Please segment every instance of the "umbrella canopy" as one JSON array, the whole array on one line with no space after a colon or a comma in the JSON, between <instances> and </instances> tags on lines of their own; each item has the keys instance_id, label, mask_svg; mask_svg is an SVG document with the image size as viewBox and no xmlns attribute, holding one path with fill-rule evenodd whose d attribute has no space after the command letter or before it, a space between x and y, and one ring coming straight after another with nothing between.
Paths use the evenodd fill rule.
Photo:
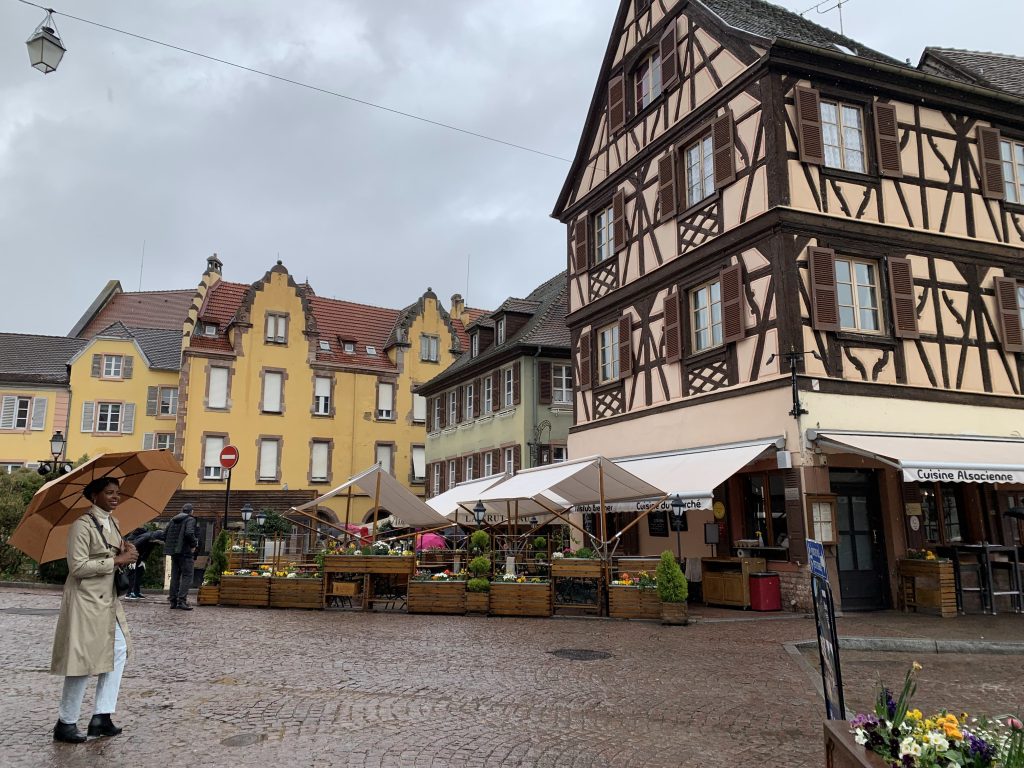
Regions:
<instances>
[{"instance_id":1,"label":"umbrella canopy","mask_svg":"<svg viewBox=\"0 0 1024 768\"><path fill-rule=\"evenodd\" d=\"M432 532L422 534L418 535L415 547L416 551L447 549L447 542L444 537Z\"/></svg>"},{"instance_id":2,"label":"umbrella canopy","mask_svg":"<svg viewBox=\"0 0 1024 768\"><path fill-rule=\"evenodd\" d=\"M68 474L47 483L35 494L18 526L8 542L41 564L66 557L67 533L71 524L93 505L81 494L88 483L95 479L109 477L120 482L121 499L114 513L122 532L126 533L160 515L185 477L185 471L171 453L159 450L103 454L78 467Z\"/></svg>"}]
</instances>

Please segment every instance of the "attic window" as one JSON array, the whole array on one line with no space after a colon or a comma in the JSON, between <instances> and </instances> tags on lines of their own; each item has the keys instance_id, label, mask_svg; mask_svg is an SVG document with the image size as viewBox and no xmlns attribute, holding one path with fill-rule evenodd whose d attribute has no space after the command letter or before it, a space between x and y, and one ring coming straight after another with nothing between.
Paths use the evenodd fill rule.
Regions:
<instances>
[{"instance_id":1,"label":"attic window","mask_svg":"<svg viewBox=\"0 0 1024 768\"><path fill-rule=\"evenodd\" d=\"M496 321L496 346L504 343L506 333L505 318L503 317Z\"/></svg>"},{"instance_id":2,"label":"attic window","mask_svg":"<svg viewBox=\"0 0 1024 768\"><path fill-rule=\"evenodd\" d=\"M475 333L471 335L471 357L474 358L479 355L479 333Z\"/></svg>"},{"instance_id":3,"label":"attic window","mask_svg":"<svg viewBox=\"0 0 1024 768\"><path fill-rule=\"evenodd\" d=\"M329 341L323 340L319 340L319 349L323 351L331 351L331 347Z\"/></svg>"},{"instance_id":4,"label":"attic window","mask_svg":"<svg viewBox=\"0 0 1024 768\"><path fill-rule=\"evenodd\" d=\"M354 354L355 350L355 343L353 342L347 341L342 344L345 354Z\"/></svg>"},{"instance_id":5,"label":"attic window","mask_svg":"<svg viewBox=\"0 0 1024 768\"><path fill-rule=\"evenodd\" d=\"M202 333L206 336L215 336L217 332L217 326L214 324L210 324L208 323L203 325Z\"/></svg>"},{"instance_id":6,"label":"attic window","mask_svg":"<svg viewBox=\"0 0 1024 768\"><path fill-rule=\"evenodd\" d=\"M376 347L371 345L367 345L365 349L368 356L376 356L377 352Z\"/></svg>"},{"instance_id":7,"label":"attic window","mask_svg":"<svg viewBox=\"0 0 1024 768\"><path fill-rule=\"evenodd\" d=\"M844 45L837 43L833 43L834 47L844 53L855 56L858 55L855 51Z\"/></svg>"}]
</instances>

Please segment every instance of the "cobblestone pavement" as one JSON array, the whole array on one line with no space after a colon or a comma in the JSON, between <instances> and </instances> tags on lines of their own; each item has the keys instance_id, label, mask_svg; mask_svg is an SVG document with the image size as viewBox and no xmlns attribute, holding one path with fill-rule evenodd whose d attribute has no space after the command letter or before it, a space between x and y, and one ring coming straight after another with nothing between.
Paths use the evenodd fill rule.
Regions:
<instances>
[{"instance_id":1,"label":"cobblestone pavement","mask_svg":"<svg viewBox=\"0 0 1024 768\"><path fill-rule=\"evenodd\" d=\"M684 628L647 623L581 619L537 620L218 608L201 608L189 613L169 611L161 598L125 605L137 649L126 670L116 722L126 728L120 737L59 746L50 740L62 680L47 673L59 593L0 588L0 766L6 768L145 766L155 767L334 766L435 768L509 766L583 767L736 766L821 766L821 704L805 668L782 644L814 639L813 621L804 617L763 618L750 613L697 609L707 620ZM922 703L998 712L1020 707L1024 670L1019 657L931 655L923 659ZM889 613L840 619L842 635L1024 639L1024 616L968 617L951 621ZM868 706L878 674L897 685L911 657L905 654L844 653L844 669L850 704ZM575 661L552 654L559 649L582 649L609 654L607 658ZM81 728L90 712L93 686L89 686Z\"/></svg>"}]
</instances>

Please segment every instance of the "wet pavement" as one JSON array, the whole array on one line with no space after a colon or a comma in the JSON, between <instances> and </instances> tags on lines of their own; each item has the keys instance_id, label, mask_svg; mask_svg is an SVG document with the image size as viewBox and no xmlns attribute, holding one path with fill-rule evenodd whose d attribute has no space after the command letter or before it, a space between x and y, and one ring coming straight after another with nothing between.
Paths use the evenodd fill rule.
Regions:
<instances>
[{"instance_id":1,"label":"wet pavement","mask_svg":"<svg viewBox=\"0 0 1024 768\"><path fill-rule=\"evenodd\" d=\"M694 608L701 621L688 627L592 619L508 619L203 607L191 612L170 611L160 597L125 605L137 652L127 665L116 722L126 729L121 736L75 745L53 744L51 737L62 680L47 673L59 592L0 588L0 767L9 768L120 766L354 766L435 767L544 766L557 767L702 766L820 766L822 702L812 684L812 669L785 645L814 639L814 622L806 617ZM1024 665L1020 656L983 654L921 654L845 651L842 663L850 708L870 707L879 676L896 687L912 659L923 663L918 705L991 713L1024 710ZM839 619L841 636L924 638L1024 642L1024 616L939 618L882 612ZM88 722L94 686L89 687L80 728ZM813 652L801 657L816 664Z\"/></svg>"}]
</instances>

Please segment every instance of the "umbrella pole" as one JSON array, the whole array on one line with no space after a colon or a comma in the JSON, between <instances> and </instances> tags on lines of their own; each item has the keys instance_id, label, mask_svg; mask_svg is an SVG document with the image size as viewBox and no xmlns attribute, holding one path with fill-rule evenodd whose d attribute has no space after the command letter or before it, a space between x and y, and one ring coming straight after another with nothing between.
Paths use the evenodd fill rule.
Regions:
<instances>
[{"instance_id":1,"label":"umbrella pole","mask_svg":"<svg viewBox=\"0 0 1024 768\"><path fill-rule=\"evenodd\" d=\"M373 532L372 541L376 542L378 532L377 531L379 511L380 489L381 485L380 472L383 471L380 467L376 476L373 519Z\"/></svg>"},{"instance_id":2,"label":"umbrella pole","mask_svg":"<svg viewBox=\"0 0 1024 768\"><path fill-rule=\"evenodd\" d=\"M348 532L348 527L350 524L350 517L352 498L352 487L351 484L347 490L346 502L345 519L346 532Z\"/></svg>"},{"instance_id":3,"label":"umbrella pole","mask_svg":"<svg viewBox=\"0 0 1024 768\"><path fill-rule=\"evenodd\" d=\"M608 591L607 586L610 574L610 564L608 559L607 536L607 527L603 465L599 461L599 485L601 533L602 577L600 585L602 594L601 600L602 606L602 615L608 615Z\"/></svg>"}]
</instances>

